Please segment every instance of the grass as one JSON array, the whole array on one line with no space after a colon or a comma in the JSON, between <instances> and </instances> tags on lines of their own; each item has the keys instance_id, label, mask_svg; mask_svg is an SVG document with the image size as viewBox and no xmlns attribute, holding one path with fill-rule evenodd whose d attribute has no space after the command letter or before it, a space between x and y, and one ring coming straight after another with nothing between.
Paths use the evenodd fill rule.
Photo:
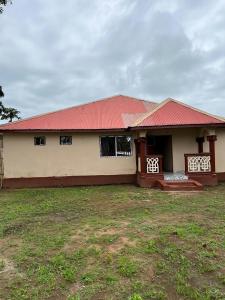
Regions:
<instances>
[{"instance_id":1,"label":"grass","mask_svg":"<svg viewBox=\"0 0 225 300\"><path fill-rule=\"evenodd\" d=\"M0 192L0 299L25 300L31 299L100 300L162 300L167 299L220 300L225 299L225 185L207 189L199 193L169 193L127 185L115 186L48 189L5 190Z\"/></svg>"}]
</instances>

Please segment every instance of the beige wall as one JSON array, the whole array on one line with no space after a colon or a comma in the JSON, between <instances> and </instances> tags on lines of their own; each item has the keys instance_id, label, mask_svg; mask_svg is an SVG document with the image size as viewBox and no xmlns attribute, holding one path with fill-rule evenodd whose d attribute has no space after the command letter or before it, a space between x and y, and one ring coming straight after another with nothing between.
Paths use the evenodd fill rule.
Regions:
<instances>
[{"instance_id":1,"label":"beige wall","mask_svg":"<svg viewBox=\"0 0 225 300\"><path fill-rule=\"evenodd\" d=\"M210 130L204 129L202 132L204 133L201 135L205 137L204 148L203 146L204 152L209 152L209 143L207 140L207 135L214 134L217 136L217 140L215 143L215 152L216 168L216 172L225 172L225 128L218 128L215 130Z\"/></svg>"},{"instance_id":2,"label":"beige wall","mask_svg":"<svg viewBox=\"0 0 225 300\"><path fill-rule=\"evenodd\" d=\"M173 166L174 172L180 171L184 171L185 167L184 154L193 153L197 153L198 149L197 144L195 140L198 134L198 129L194 128L182 128L180 129L156 130L153 130L149 131L149 134L158 135L172 135L172 142L173 162Z\"/></svg>"},{"instance_id":3,"label":"beige wall","mask_svg":"<svg viewBox=\"0 0 225 300\"><path fill-rule=\"evenodd\" d=\"M4 176L7 178L32 177L65 176L107 175L135 174L136 170L135 148L133 143L133 155L130 157L100 157L99 137L101 134L91 133L77 134L73 133L73 145L59 145L59 138L60 134L52 133L45 134L47 139L47 146L34 146L33 138L34 134L26 134L5 134L3 138L3 150ZM151 134L158 135L172 135L173 160L174 172L184 170L184 153L197 153L198 149L195 138L200 135L199 129L191 128L189 129L179 129L155 130L147 131ZM216 172L225 172L225 129L216 129L217 140L216 145ZM204 151L208 153L208 141L204 142Z\"/></svg>"},{"instance_id":4,"label":"beige wall","mask_svg":"<svg viewBox=\"0 0 225 300\"><path fill-rule=\"evenodd\" d=\"M59 138L60 134L52 133L36 135L46 135L46 146L34 146L34 134L25 133L27 134L4 134L3 141L4 176L7 178L32 177L65 176L105 175L133 174L136 172L135 149L133 144L133 155L130 157L100 157L99 134L94 133L90 134L86 133L86 134L77 133L72 134L73 138L73 142L72 145L59 145Z\"/></svg>"},{"instance_id":5,"label":"beige wall","mask_svg":"<svg viewBox=\"0 0 225 300\"><path fill-rule=\"evenodd\" d=\"M216 130L217 140L215 143L215 147L216 161L216 172L225 172L225 128L221 128Z\"/></svg>"}]
</instances>

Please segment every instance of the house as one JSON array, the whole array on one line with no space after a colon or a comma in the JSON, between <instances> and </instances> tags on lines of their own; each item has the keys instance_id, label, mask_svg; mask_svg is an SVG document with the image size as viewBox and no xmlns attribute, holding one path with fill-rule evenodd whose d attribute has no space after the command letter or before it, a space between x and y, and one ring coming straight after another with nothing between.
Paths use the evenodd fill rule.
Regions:
<instances>
[{"instance_id":1,"label":"house","mask_svg":"<svg viewBox=\"0 0 225 300\"><path fill-rule=\"evenodd\" d=\"M29 118L6 124L0 126L1 138L1 154L0 163L2 187L8 188L64 186L131 183L137 184L142 187L153 187L158 186L164 189L195 189L199 189L204 185L215 185L220 181L225 181L225 119L209 114L170 98L160 104L125 96L119 95L89 103Z\"/></svg>"}]
</instances>

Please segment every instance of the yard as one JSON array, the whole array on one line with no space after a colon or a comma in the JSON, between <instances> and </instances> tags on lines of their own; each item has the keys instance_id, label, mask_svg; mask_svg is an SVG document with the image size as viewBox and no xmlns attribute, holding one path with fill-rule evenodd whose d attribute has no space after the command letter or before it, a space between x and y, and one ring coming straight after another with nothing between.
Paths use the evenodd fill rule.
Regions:
<instances>
[{"instance_id":1,"label":"yard","mask_svg":"<svg viewBox=\"0 0 225 300\"><path fill-rule=\"evenodd\" d=\"M168 193L126 185L116 186L46 189L6 190L0 192L0 299L56 299L75 300L95 299L115 300L168 299L225 299L225 185L207 189L203 192L195 193Z\"/></svg>"}]
</instances>

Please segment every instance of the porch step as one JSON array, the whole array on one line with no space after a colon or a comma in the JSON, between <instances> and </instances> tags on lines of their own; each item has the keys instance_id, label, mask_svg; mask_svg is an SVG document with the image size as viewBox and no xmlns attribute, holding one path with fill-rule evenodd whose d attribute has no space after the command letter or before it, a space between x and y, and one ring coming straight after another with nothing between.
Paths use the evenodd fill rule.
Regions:
<instances>
[{"instance_id":1,"label":"porch step","mask_svg":"<svg viewBox=\"0 0 225 300\"><path fill-rule=\"evenodd\" d=\"M156 187L160 188L161 190L168 191L196 191L203 190L203 185L197 181L188 179L189 180L180 180L174 181L164 180L157 180L156 185Z\"/></svg>"}]
</instances>

